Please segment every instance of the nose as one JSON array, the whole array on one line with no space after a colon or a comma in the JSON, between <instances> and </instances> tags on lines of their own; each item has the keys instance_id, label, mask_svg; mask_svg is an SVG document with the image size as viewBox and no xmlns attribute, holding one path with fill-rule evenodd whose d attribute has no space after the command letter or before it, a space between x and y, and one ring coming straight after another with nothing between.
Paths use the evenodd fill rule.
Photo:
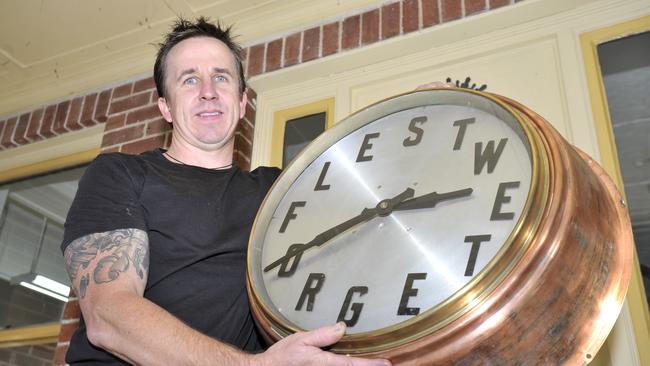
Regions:
<instances>
[{"instance_id":1,"label":"nose","mask_svg":"<svg viewBox=\"0 0 650 366\"><path fill-rule=\"evenodd\" d=\"M218 95L215 88L213 84L209 80L206 82L202 82L201 84L200 95L200 99L205 100L211 100L215 99L219 96Z\"/></svg>"}]
</instances>

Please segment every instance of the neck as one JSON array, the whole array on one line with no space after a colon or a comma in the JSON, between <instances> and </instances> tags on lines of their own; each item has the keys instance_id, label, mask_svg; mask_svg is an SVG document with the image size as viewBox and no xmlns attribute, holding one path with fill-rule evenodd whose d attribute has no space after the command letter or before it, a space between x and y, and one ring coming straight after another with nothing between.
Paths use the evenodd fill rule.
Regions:
<instances>
[{"instance_id":1,"label":"neck","mask_svg":"<svg viewBox=\"0 0 650 366\"><path fill-rule=\"evenodd\" d=\"M229 143L214 150L205 150L192 146L187 147L172 143L166 153L168 160L176 163L201 167L208 169L215 169L228 167L232 164L234 147L234 142L232 139Z\"/></svg>"}]
</instances>

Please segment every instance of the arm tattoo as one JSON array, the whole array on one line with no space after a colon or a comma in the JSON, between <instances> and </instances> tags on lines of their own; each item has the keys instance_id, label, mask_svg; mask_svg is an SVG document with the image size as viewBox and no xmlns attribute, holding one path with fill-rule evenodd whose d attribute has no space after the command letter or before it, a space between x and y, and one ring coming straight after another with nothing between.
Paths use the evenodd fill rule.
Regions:
<instances>
[{"instance_id":1,"label":"arm tattoo","mask_svg":"<svg viewBox=\"0 0 650 366\"><path fill-rule=\"evenodd\" d=\"M119 278L120 274L128 270L132 265L139 279L144 280L148 272L149 260L148 236L144 231L137 229L120 229L107 232L88 235L77 239L69 244L65 251L65 259L72 282L74 283L81 273L79 285L79 296L85 297L86 290L90 282L90 274L92 270L92 280L97 284L111 282ZM89 268L90 264L99 256L103 257L96 264L94 268Z\"/></svg>"},{"instance_id":2,"label":"arm tattoo","mask_svg":"<svg viewBox=\"0 0 650 366\"><path fill-rule=\"evenodd\" d=\"M94 281L97 283L101 283L110 282L118 278L121 272L126 272L129 267L129 259L127 254L122 249L113 254L103 258L98 263L94 271Z\"/></svg>"},{"instance_id":3,"label":"arm tattoo","mask_svg":"<svg viewBox=\"0 0 650 366\"><path fill-rule=\"evenodd\" d=\"M81 278L79 287L81 299L85 297L86 289L88 285L89 279L89 274L87 273Z\"/></svg>"}]
</instances>

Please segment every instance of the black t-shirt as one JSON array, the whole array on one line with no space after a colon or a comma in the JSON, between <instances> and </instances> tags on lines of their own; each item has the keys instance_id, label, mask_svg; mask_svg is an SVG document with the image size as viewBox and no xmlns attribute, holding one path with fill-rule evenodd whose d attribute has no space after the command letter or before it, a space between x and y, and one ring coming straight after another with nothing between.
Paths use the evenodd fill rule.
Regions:
<instances>
[{"instance_id":1,"label":"black t-shirt","mask_svg":"<svg viewBox=\"0 0 650 366\"><path fill-rule=\"evenodd\" d=\"M62 247L63 251L70 242L85 235L126 228L142 229L148 234L150 253L150 267L144 297L157 304L196 330L247 351L255 352L262 349L249 308L245 282L247 241L256 212L267 191L279 174L280 169L263 167L250 172L241 171L236 165L226 170L212 170L169 162L162 154L163 150L156 150L135 156L115 153L99 155L89 167L79 183L79 189L67 217ZM83 318L80 327L72 338L66 360L70 363L124 364L120 360L88 342Z\"/></svg>"}]
</instances>

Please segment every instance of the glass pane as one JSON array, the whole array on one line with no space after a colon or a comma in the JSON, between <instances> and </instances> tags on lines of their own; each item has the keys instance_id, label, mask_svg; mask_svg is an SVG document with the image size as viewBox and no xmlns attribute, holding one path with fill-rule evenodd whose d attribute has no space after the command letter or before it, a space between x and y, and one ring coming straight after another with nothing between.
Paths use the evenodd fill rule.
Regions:
<instances>
[{"instance_id":1,"label":"glass pane","mask_svg":"<svg viewBox=\"0 0 650 366\"><path fill-rule=\"evenodd\" d=\"M43 240L43 244L36 268L37 273L46 275L49 278L69 286L70 284L69 278L66 270L63 256L60 247L63 237L63 226L57 223L50 221L48 221Z\"/></svg>"},{"instance_id":2,"label":"glass pane","mask_svg":"<svg viewBox=\"0 0 650 366\"><path fill-rule=\"evenodd\" d=\"M56 347L56 343L51 343L49 344L43 344L37 345L16 347L0 349L0 365L5 366L29 366L33 365L44 366L49 366L53 364L53 360Z\"/></svg>"},{"instance_id":3,"label":"glass pane","mask_svg":"<svg viewBox=\"0 0 650 366\"><path fill-rule=\"evenodd\" d=\"M40 293L19 285L13 285L8 281L4 280L0 280L0 329L12 329L24 326L52 322L58 322L61 318L65 303L52 297Z\"/></svg>"},{"instance_id":4,"label":"glass pane","mask_svg":"<svg viewBox=\"0 0 650 366\"><path fill-rule=\"evenodd\" d=\"M63 224L77 189L79 179L86 168L76 168L10 183L0 187L0 207L3 213L0 229L0 329L14 328L48 322L56 322L60 320L68 291L69 281L60 247L63 236ZM57 285L61 294L48 295L36 290L56 289ZM44 283L39 288L38 283Z\"/></svg>"},{"instance_id":5,"label":"glass pane","mask_svg":"<svg viewBox=\"0 0 650 366\"><path fill-rule=\"evenodd\" d=\"M8 202L6 213L0 236L0 275L5 279L9 279L17 274L29 272L31 267L34 256L37 250L44 222L43 217L12 202Z\"/></svg>"},{"instance_id":6,"label":"glass pane","mask_svg":"<svg viewBox=\"0 0 650 366\"><path fill-rule=\"evenodd\" d=\"M647 297L650 299L650 31L601 44L598 48L599 58L617 149L633 230Z\"/></svg>"},{"instance_id":7,"label":"glass pane","mask_svg":"<svg viewBox=\"0 0 650 366\"><path fill-rule=\"evenodd\" d=\"M286 167L289 162L308 144L325 130L326 124L326 112L310 115L286 121L285 129L283 155L283 167Z\"/></svg>"}]
</instances>

